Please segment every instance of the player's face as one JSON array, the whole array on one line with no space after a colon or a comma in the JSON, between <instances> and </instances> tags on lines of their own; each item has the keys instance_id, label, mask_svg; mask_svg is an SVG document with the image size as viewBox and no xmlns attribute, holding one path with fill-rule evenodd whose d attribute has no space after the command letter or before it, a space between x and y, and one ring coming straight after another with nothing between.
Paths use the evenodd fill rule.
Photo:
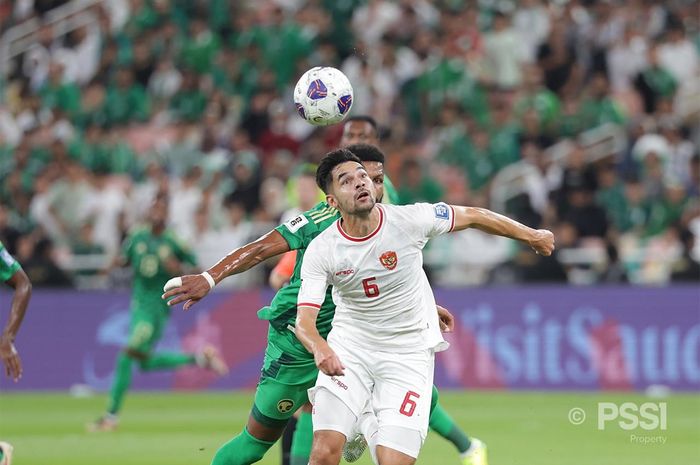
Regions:
<instances>
[{"instance_id":1,"label":"player's face","mask_svg":"<svg viewBox=\"0 0 700 465\"><path fill-rule=\"evenodd\" d=\"M167 212L168 206L166 200L156 200L152 205L149 212L149 220L152 225L156 227L164 227L166 223L167 219Z\"/></svg>"},{"instance_id":2,"label":"player's face","mask_svg":"<svg viewBox=\"0 0 700 465\"><path fill-rule=\"evenodd\" d=\"M341 164L335 167L332 172L332 186L331 191L327 198L328 203L339 210L343 213L350 214L360 214L367 213L372 210L376 202L376 195L373 183L362 165L355 162L349 161Z\"/></svg>"},{"instance_id":3,"label":"player's face","mask_svg":"<svg viewBox=\"0 0 700 465\"><path fill-rule=\"evenodd\" d=\"M384 176L383 163L374 161L368 161L362 163L367 173L375 188L376 200L377 203L381 203L383 199L384 191Z\"/></svg>"},{"instance_id":4,"label":"player's face","mask_svg":"<svg viewBox=\"0 0 700 465\"><path fill-rule=\"evenodd\" d=\"M345 124L340 144L341 149L347 146L360 143L378 146L379 144L378 136L375 130L371 124L365 121L351 121Z\"/></svg>"}]
</instances>

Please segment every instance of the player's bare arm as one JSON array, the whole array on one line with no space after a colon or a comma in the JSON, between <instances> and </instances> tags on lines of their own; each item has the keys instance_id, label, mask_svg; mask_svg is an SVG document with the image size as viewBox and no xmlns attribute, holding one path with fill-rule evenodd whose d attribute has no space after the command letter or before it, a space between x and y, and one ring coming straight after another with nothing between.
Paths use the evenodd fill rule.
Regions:
<instances>
[{"instance_id":1,"label":"player's bare arm","mask_svg":"<svg viewBox=\"0 0 700 465\"><path fill-rule=\"evenodd\" d=\"M438 315L440 323L440 327L441 331L446 333L454 331L454 318L452 314L446 309L440 305L436 305Z\"/></svg>"},{"instance_id":2,"label":"player's bare arm","mask_svg":"<svg viewBox=\"0 0 700 465\"><path fill-rule=\"evenodd\" d=\"M316 320L320 309L302 304L298 308L295 331L297 337L308 351L314 355L315 362L320 371L329 376L340 376L344 375L344 367L339 358L319 333L316 327Z\"/></svg>"},{"instance_id":3,"label":"player's bare arm","mask_svg":"<svg viewBox=\"0 0 700 465\"><path fill-rule=\"evenodd\" d=\"M0 338L0 356L5 366L6 375L11 378L16 382L21 378L22 372L21 360L14 345L14 340L23 320L31 295L31 283L25 272L20 268L6 282L14 291L10 315L6 326Z\"/></svg>"},{"instance_id":4,"label":"player's bare arm","mask_svg":"<svg viewBox=\"0 0 700 465\"><path fill-rule=\"evenodd\" d=\"M536 230L509 218L484 208L457 206L453 206L454 212L454 230L457 231L469 228L475 228L490 234L502 236L521 241L527 244L538 253L544 256L551 255L555 247L554 235L551 231L543 229Z\"/></svg>"},{"instance_id":5,"label":"player's bare arm","mask_svg":"<svg viewBox=\"0 0 700 465\"><path fill-rule=\"evenodd\" d=\"M267 259L281 254L290 250L289 245L280 233L274 230L254 241L234 250L206 271L215 285L229 276L244 272ZM193 274L171 279L167 282L164 288L165 292L162 297L167 300L170 306L185 302L183 309L187 310L209 293L213 286L203 274Z\"/></svg>"}]
</instances>

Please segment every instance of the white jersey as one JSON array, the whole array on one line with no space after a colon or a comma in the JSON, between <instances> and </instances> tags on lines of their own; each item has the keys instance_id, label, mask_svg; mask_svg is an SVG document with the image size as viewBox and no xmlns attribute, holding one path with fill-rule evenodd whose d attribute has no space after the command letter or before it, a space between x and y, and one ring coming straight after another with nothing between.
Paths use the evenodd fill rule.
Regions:
<instances>
[{"instance_id":1,"label":"white jersey","mask_svg":"<svg viewBox=\"0 0 700 465\"><path fill-rule=\"evenodd\" d=\"M327 286L333 285L333 298L336 308L332 330L329 337L340 337L368 349L407 352L423 349L443 350L448 346L441 334L433 294L423 270L422 250L430 238L449 232L454 228L454 210L445 203L431 204L423 203L408 206L376 205L380 213L379 225L375 231L363 238L350 237L342 229L340 219L316 237L306 250L301 271L302 282L297 304L321 308Z\"/></svg>"}]
</instances>

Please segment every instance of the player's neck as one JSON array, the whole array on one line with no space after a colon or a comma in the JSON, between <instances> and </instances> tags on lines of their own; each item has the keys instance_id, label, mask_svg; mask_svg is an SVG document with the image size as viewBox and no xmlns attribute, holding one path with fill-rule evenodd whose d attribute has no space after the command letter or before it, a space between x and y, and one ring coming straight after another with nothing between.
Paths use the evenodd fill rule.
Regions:
<instances>
[{"instance_id":1,"label":"player's neck","mask_svg":"<svg viewBox=\"0 0 700 465\"><path fill-rule=\"evenodd\" d=\"M368 212L357 214L343 214L342 217L341 227L346 234L352 237L359 238L366 237L376 230L380 223L381 215L379 207L375 207Z\"/></svg>"},{"instance_id":2,"label":"player's neck","mask_svg":"<svg viewBox=\"0 0 700 465\"><path fill-rule=\"evenodd\" d=\"M165 226L163 225L152 225L151 228L152 235L159 236L165 231Z\"/></svg>"}]
</instances>

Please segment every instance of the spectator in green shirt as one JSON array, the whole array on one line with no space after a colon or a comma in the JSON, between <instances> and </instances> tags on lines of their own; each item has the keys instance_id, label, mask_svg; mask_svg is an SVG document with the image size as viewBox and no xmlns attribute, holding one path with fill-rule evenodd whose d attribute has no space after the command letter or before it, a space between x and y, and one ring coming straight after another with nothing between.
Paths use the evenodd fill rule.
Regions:
<instances>
[{"instance_id":1,"label":"spectator in green shirt","mask_svg":"<svg viewBox=\"0 0 700 465\"><path fill-rule=\"evenodd\" d=\"M426 176L419 162L415 160L406 160L402 166L401 186L398 190L399 204L405 205L420 202L429 202L433 203L439 201L443 195L443 190L439 184L430 177Z\"/></svg>"},{"instance_id":2,"label":"spectator in green shirt","mask_svg":"<svg viewBox=\"0 0 700 465\"><path fill-rule=\"evenodd\" d=\"M117 71L114 84L108 87L103 109L107 123L111 125L123 125L133 121L145 122L148 119L150 110L150 101L143 87L139 84L134 82L133 72L127 68L122 68Z\"/></svg>"}]
</instances>

